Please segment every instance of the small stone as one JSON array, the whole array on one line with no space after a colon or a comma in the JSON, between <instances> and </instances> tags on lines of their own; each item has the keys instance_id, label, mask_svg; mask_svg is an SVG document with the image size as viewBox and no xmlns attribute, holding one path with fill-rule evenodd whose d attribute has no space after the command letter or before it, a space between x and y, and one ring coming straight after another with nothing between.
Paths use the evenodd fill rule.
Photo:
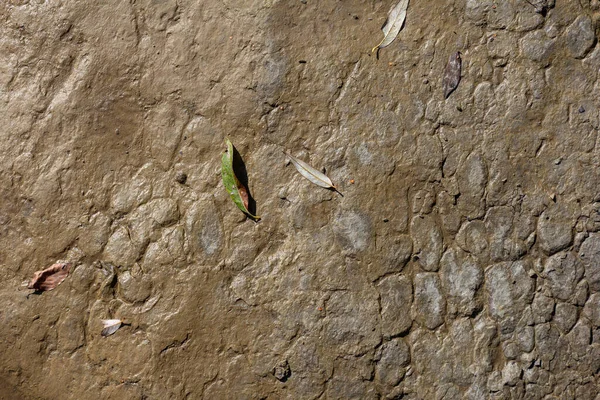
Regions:
<instances>
[{"instance_id":1,"label":"small stone","mask_svg":"<svg viewBox=\"0 0 600 400\"><path fill-rule=\"evenodd\" d=\"M145 204L142 205L133 213L138 215L142 218L147 217L151 218L156 223L161 226L169 224L178 220L179 218L179 212L177 203L174 199L168 198L157 198L159 199L154 199Z\"/></svg>"},{"instance_id":2,"label":"small stone","mask_svg":"<svg viewBox=\"0 0 600 400\"><path fill-rule=\"evenodd\" d=\"M466 17L470 20L476 25L484 25L486 22L488 12L492 6L492 0L466 0L465 13Z\"/></svg>"},{"instance_id":3,"label":"small stone","mask_svg":"<svg viewBox=\"0 0 600 400\"><path fill-rule=\"evenodd\" d=\"M553 299L539 292L535 296L531 306L532 312L533 310L534 320L536 324L547 322L551 320L554 310L554 306L555 304Z\"/></svg>"},{"instance_id":4,"label":"small stone","mask_svg":"<svg viewBox=\"0 0 600 400\"><path fill-rule=\"evenodd\" d=\"M104 250L104 254L103 259L117 266L129 267L132 266L139 256L138 248L133 244L127 229L123 227L116 230L109 238Z\"/></svg>"},{"instance_id":5,"label":"small stone","mask_svg":"<svg viewBox=\"0 0 600 400\"><path fill-rule=\"evenodd\" d=\"M390 386L396 386L402 379L406 370L405 368L410 364L410 348L400 337L387 342L385 342L378 351L378 360L376 368L376 379L383 384Z\"/></svg>"},{"instance_id":6,"label":"small stone","mask_svg":"<svg viewBox=\"0 0 600 400\"><path fill-rule=\"evenodd\" d=\"M600 327L600 293L595 293L590 296L584 307L583 314L595 327Z\"/></svg>"},{"instance_id":7,"label":"small stone","mask_svg":"<svg viewBox=\"0 0 600 400\"><path fill-rule=\"evenodd\" d=\"M440 272L443 286L448 296L448 313L458 313L464 316L471 316L476 310L481 309L481 304L475 297L478 290L481 286L483 282L483 272L476 260L463 251L452 249L445 252L440 263L441 267Z\"/></svg>"},{"instance_id":8,"label":"small stone","mask_svg":"<svg viewBox=\"0 0 600 400\"><path fill-rule=\"evenodd\" d=\"M578 283L578 284L575 290L575 293L571 302L575 305L579 306L583 306L586 302L588 298L589 294L589 285L587 281L583 280Z\"/></svg>"},{"instance_id":9,"label":"small stone","mask_svg":"<svg viewBox=\"0 0 600 400\"><path fill-rule=\"evenodd\" d=\"M562 252L554 255L547 259L542 275L545 284L547 284L553 296L560 300L568 300L574 294L577 284L584 274L584 269L579 260L570 252Z\"/></svg>"},{"instance_id":10,"label":"small stone","mask_svg":"<svg viewBox=\"0 0 600 400\"><path fill-rule=\"evenodd\" d=\"M273 370L273 374L275 378L282 382L285 382L291 375L291 369L287 360L285 360L280 362L275 366Z\"/></svg>"},{"instance_id":11,"label":"small stone","mask_svg":"<svg viewBox=\"0 0 600 400\"><path fill-rule=\"evenodd\" d=\"M341 212L336 216L333 224L333 228L337 242L345 250L351 253L356 253L365 250L371 242L372 232L371 222L368 216L363 214L351 211L346 212Z\"/></svg>"},{"instance_id":12,"label":"small stone","mask_svg":"<svg viewBox=\"0 0 600 400\"><path fill-rule=\"evenodd\" d=\"M536 349L539 355L538 363L546 368L548 367L548 363L555 358L557 352L560 348L559 344L560 334L556 328L549 323L535 325L535 333Z\"/></svg>"},{"instance_id":13,"label":"small stone","mask_svg":"<svg viewBox=\"0 0 600 400\"><path fill-rule=\"evenodd\" d=\"M520 42L522 51L526 57L533 61L540 62L545 65L549 64L549 59L554 50L555 39L552 39L548 37L545 31L541 30L536 30L525 35Z\"/></svg>"},{"instance_id":14,"label":"small stone","mask_svg":"<svg viewBox=\"0 0 600 400\"><path fill-rule=\"evenodd\" d=\"M182 172L178 172L175 178L175 179L178 183L182 184L182 185L186 183L188 177L186 173Z\"/></svg>"},{"instance_id":15,"label":"small stone","mask_svg":"<svg viewBox=\"0 0 600 400\"><path fill-rule=\"evenodd\" d=\"M532 351L534 347L535 343L534 328L530 326L524 326L519 328L516 332L515 337L521 351L528 353Z\"/></svg>"},{"instance_id":16,"label":"small stone","mask_svg":"<svg viewBox=\"0 0 600 400\"><path fill-rule=\"evenodd\" d=\"M483 197L487 183L487 168L483 158L480 154L472 153L459 166L457 170L457 181L461 195L458 199L458 209L469 219L474 219L483 216L485 209Z\"/></svg>"},{"instance_id":17,"label":"small stone","mask_svg":"<svg viewBox=\"0 0 600 400\"><path fill-rule=\"evenodd\" d=\"M573 231L574 221L566 208L561 206L556 205L544 211L539 218L537 228L538 236L541 248L546 254L551 255L569 246L573 240Z\"/></svg>"},{"instance_id":18,"label":"small stone","mask_svg":"<svg viewBox=\"0 0 600 400\"><path fill-rule=\"evenodd\" d=\"M579 59L584 58L596 42L596 38L592 21L590 17L586 15L580 15L566 30L566 44L572 56Z\"/></svg>"},{"instance_id":19,"label":"small stone","mask_svg":"<svg viewBox=\"0 0 600 400\"><path fill-rule=\"evenodd\" d=\"M472 254L477 257L486 258L488 254L488 245L486 228L484 222L479 220L467 221L461 227L456 238L456 242L463 250Z\"/></svg>"},{"instance_id":20,"label":"small stone","mask_svg":"<svg viewBox=\"0 0 600 400\"><path fill-rule=\"evenodd\" d=\"M585 277L589 284L590 290L596 292L600 291L600 233L592 233L582 244L579 251L579 257L583 264L585 269Z\"/></svg>"},{"instance_id":21,"label":"small stone","mask_svg":"<svg viewBox=\"0 0 600 400\"><path fill-rule=\"evenodd\" d=\"M516 361L509 361L505 366L502 371L502 381L504 385L512 386L516 385L521 376L522 371L519 365Z\"/></svg>"},{"instance_id":22,"label":"small stone","mask_svg":"<svg viewBox=\"0 0 600 400\"><path fill-rule=\"evenodd\" d=\"M378 257L377 261L369 264L367 268L368 274L371 280L376 280L381 277L388 274L402 271L410 258L413 245L410 236L406 235L387 235L380 238L378 236L376 243Z\"/></svg>"},{"instance_id":23,"label":"small stone","mask_svg":"<svg viewBox=\"0 0 600 400\"><path fill-rule=\"evenodd\" d=\"M410 313L413 294L412 285L409 279L405 276L395 275L383 279L378 283L377 287L380 294L382 335L389 337L398 335L407 331L412 326L412 319Z\"/></svg>"},{"instance_id":24,"label":"small stone","mask_svg":"<svg viewBox=\"0 0 600 400\"><path fill-rule=\"evenodd\" d=\"M221 220L218 211L211 196L205 196L193 204L187 211L185 215L185 231L186 239L190 244L193 250L202 253L207 256L217 256L223 244L223 229Z\"/></svg>"},{"instance_id":25,"label":"small stone","mask_svg":"<svg viewBox=\"0 0 600 400\"><path fill-rule=\"evenodd\" d=\"M578 318L578 311L577 307L571 304L565 303L560 303L556 305L553 321L556 325L561 331L564 334L568 333L576 323Z\"/></svg>"},{"instance_id":26,"label":"small stone","mask_svg":"<svg viewBox=\"0 0 600 400\"><path fill-rule=\"evenodd\" d=\"M507 359L512 360L516 359L519 355L520 354L518 345L515 343L511 341L507 342L503 342L503 351L504 355Z\"/></svg>"},{"instance_id":27,"label":"small stone","mask_svg":"<svg viewBox=\"0 0 600 400\"><path fill-rule=\"evenodd\" d=\"M432 210L435 203L435 195L431 191L425 190L419 190L413 197L412 212L416 214L429 214Z\"/></svg>"},{"instance_id":28,"label":"small stone","mask_svg":"<svg viewBox=\"0 0 600 400\"><path fill-rule=\"evenodd\" d=\"M418 258L419 265L426 271L437 271L439 268L439 262L442 256L443 244L443 239L442 234L435 220L432 216L426 215L424 216L416 216L411 220L410 232L414 242L413 251L413 255Z\"/></svg>"},{"instance_id":29,"label":"small stone","mask_svg":"<svg viewBox=\"0 0 600 400\"><path fill-rule=\"evenodd\" d=\"M533 293L534 285L534 281L528 274L529 267L526 262L506 262L495 264L488 269L485 276L488 295L489 312L492 317L499 321L502 334L513 332L521 315L531 300Z\"/></svg>"},{"instance_id":30,"label":"small stone","mask_svg":"<svg viewBox=\"0 0 600 400\"><path fill-rule=\"evenodd\" d=\"M444 316L446 305L446 301L443 295L439 278L436 273L420 273L415 276L414 283L414 306L416 313L416 319L429 329L434 329L441 325L444 321Z\"/></svg>"},{"instance_id":31,"label":"small stone","mask_svg":"<svg viewBox=\"0 0 600 400\"><path fill-rule=\"evenodd\" d=\"M341 352L348 354L363 354L369 349L380 343L381 335L379 328L379 303L377 294L373 291L364 292L354 291L334 291L326 302L327 315L323 323L323 338L328 346L334 346Z\"/></svg>"},{"instance_id":32,"label":"small stone","mask_svg":"<svg viewBox=\"0 0 600 400\"><path fill-rule=\"evenodd\" d=\"M129 271L126 271L118 275L119 293L123 298L126 301L130 303L140 303L147 299L152 294L152 283L150 278L145 275L137 276L133 277Z\"/></svg>"},{"instance_id":33,"label":"small stone","mask_svg":"<svg viewBox=\"0 0 600 400\"><path fill-rule=\"evenodd\" d=\"M575 353L578 357L575 359L577 359L583 356L590 350L591 336L591 328L586 321L582 320L583 321L579 321L565 337L570 343L569 349L571 353Z\"/></svg>"}]
</instances>

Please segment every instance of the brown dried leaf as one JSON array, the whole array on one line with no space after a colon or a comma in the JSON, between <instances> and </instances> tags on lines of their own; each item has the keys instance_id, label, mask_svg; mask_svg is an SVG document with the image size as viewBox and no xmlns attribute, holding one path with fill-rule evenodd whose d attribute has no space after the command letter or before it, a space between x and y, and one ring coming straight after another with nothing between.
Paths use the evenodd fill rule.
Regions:
<instances>
[{"instance_id":1,"label":"brown dried leaf","mask_svg":"<svg viewBox=\"0 0 600 400\"><path fill-rule=\"evenodd\" d=\"M456 53L452 54L449 58L448 64L446 66L442 84L444 92L444 98L447 99L452 92L457 88L461 78L461 70L462 64L461 53L457 51Z\"/></svg>"},{"instance_id":2,"label":"brown dried leaf","mask_svg":"<svg viewBox=\"0 0 600 400\"><path fill-rule=\"evenodd\" d=\"M67 262L59 262L49 267L44 270L35 272L33 277L27 287L30 289L34 289L37 291L48 291L53 289L61 283L68 275L72 264Z\"/></svg>"}]
</instances>

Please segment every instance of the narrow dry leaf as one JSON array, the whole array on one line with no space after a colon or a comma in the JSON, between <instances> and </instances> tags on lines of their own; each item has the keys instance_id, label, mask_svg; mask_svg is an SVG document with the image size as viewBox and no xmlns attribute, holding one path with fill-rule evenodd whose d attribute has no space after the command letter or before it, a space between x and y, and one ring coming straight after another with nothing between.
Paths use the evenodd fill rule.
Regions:
<instances>
[{"instance_id":1,"label":"narrow dry leaf","mask_svg":"<svg viewBox=\"0 0 600 400\"><path fill-rule=\"evenodd\" d=\"M452 54L449 58L447 66L446 66L442 84L444 92L444 98L447 99L452 92L457 88L461 78L461 70L462 64L461 53L457 51L456 53Z\"/></svg>"},{"instance_id":2,"label":"narrow dry leaf","mask_svg":"<svg viewBox=\"0 0 600 400\"><path fill-rule=\"evenodd\" d=\"M226 139L227 151L223 154L221 166L222 179L226 189L231 198L238 208L248 216L256 221L260 220L260 217L252 214L248 211L249 199L248 190L239 180L235 174L233 166L234 147L229 139Z\"/></svg>"},{"instance_id":3,"label":"narrow dry leaf","mask_svg":"<svg viewBox=\"0 0 600 400\"><path fill-rule=\"evenodd\" d=\"M408 9L409 0L400 0L390 11L382 29L384 37L380 43L371 50L374 52L391 44L397 36L403 25L406 15L407 7Z\"/></svg>"},{"instance_id":4,"label":"narrow dry leaf","mask_svg":"<svg viewBox=\"0 0 600 400\"><path fill-rule=\"evenodd\" d=\"M33 289L37 291L48 291L52 290L62 282L68 275L72 264L67 262L58 262L44 270L35 272L32 279L27 286L29 289Z\"/></svg>"},{"instance_id":5,"label":"narrow dry leaf","mask_svg":"<svg viewBox=\"0 0 600 400\"><path fill-rule=\"evenodd\" d=\"M107 320L101 320L103 327L101 334L103 336L109 336L115 333L122 325L122 321L118 319L111 319Z\"/></svg>"},{"instance_id":6,"label":"narrow dry leaf","mask_svg":"<svg viewBox=\"0 0 600 400\"><path fill-rule=\"evenodd\" d=\"M295 167L300 174L313 183L317 185L325 188L332 189L338 193L343 196L341 192L335 187L329 177L322 173L305 162L289 154L284 152L288 156Z\"/></svg>"}]
</instances>

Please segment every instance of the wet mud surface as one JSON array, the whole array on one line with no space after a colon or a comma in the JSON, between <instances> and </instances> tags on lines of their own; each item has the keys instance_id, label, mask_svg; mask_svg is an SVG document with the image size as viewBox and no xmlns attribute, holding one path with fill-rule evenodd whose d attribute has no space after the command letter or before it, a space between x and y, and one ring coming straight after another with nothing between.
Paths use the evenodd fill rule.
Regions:
<instances>
[{"instance_id":1,"label":"wet mud surface","mask_svg":"<svg viewBox=\"0 0 600 400\"><path fill-rule=\"evenodd\" d=\"M391 45L374 54L391 1L227 1L137 0L75 1L9 0L0 2L0 279L0 397L25 399L596 399L600 388L600 149L598 145L600 48L597 43L600 14L599 1L509 0L411 1L403 30ZM235 207L221 183L220 160L228 136L243 158L260 222L250 221ZM74 263L69 276L55 290L31 296L26 286L32 275L61 259ZM287 162L284 150L326 172L344 196L309 183ZM448 58L460 50L463 73L458 86L445 100L442 82ZM116 318L128 323L111 336L101 337L101 319Z\"/></svg>"}]
</instances>

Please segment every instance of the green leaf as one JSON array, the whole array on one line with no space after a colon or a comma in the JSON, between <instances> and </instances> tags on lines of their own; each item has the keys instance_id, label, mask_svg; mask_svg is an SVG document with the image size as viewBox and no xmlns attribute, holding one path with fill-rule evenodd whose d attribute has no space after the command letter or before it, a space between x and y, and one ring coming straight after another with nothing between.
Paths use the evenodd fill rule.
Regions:
<instances>
[{"instance_id":1,"label":"green leaf","mask_svg":"<svg viewBox=\"0 0 600 400\"><path fill-rule=\"evenodd\" d=\"M227 151L222 155L221 166L222 179L225 187L231 198L238 208L249 217L256 221L260 220L260 217L251 214L248 208L249 199L248 190L239 180L235 174L233 163L234 157L234 147L230 140L226 138Z\"/></svg>"}]
</instances>

